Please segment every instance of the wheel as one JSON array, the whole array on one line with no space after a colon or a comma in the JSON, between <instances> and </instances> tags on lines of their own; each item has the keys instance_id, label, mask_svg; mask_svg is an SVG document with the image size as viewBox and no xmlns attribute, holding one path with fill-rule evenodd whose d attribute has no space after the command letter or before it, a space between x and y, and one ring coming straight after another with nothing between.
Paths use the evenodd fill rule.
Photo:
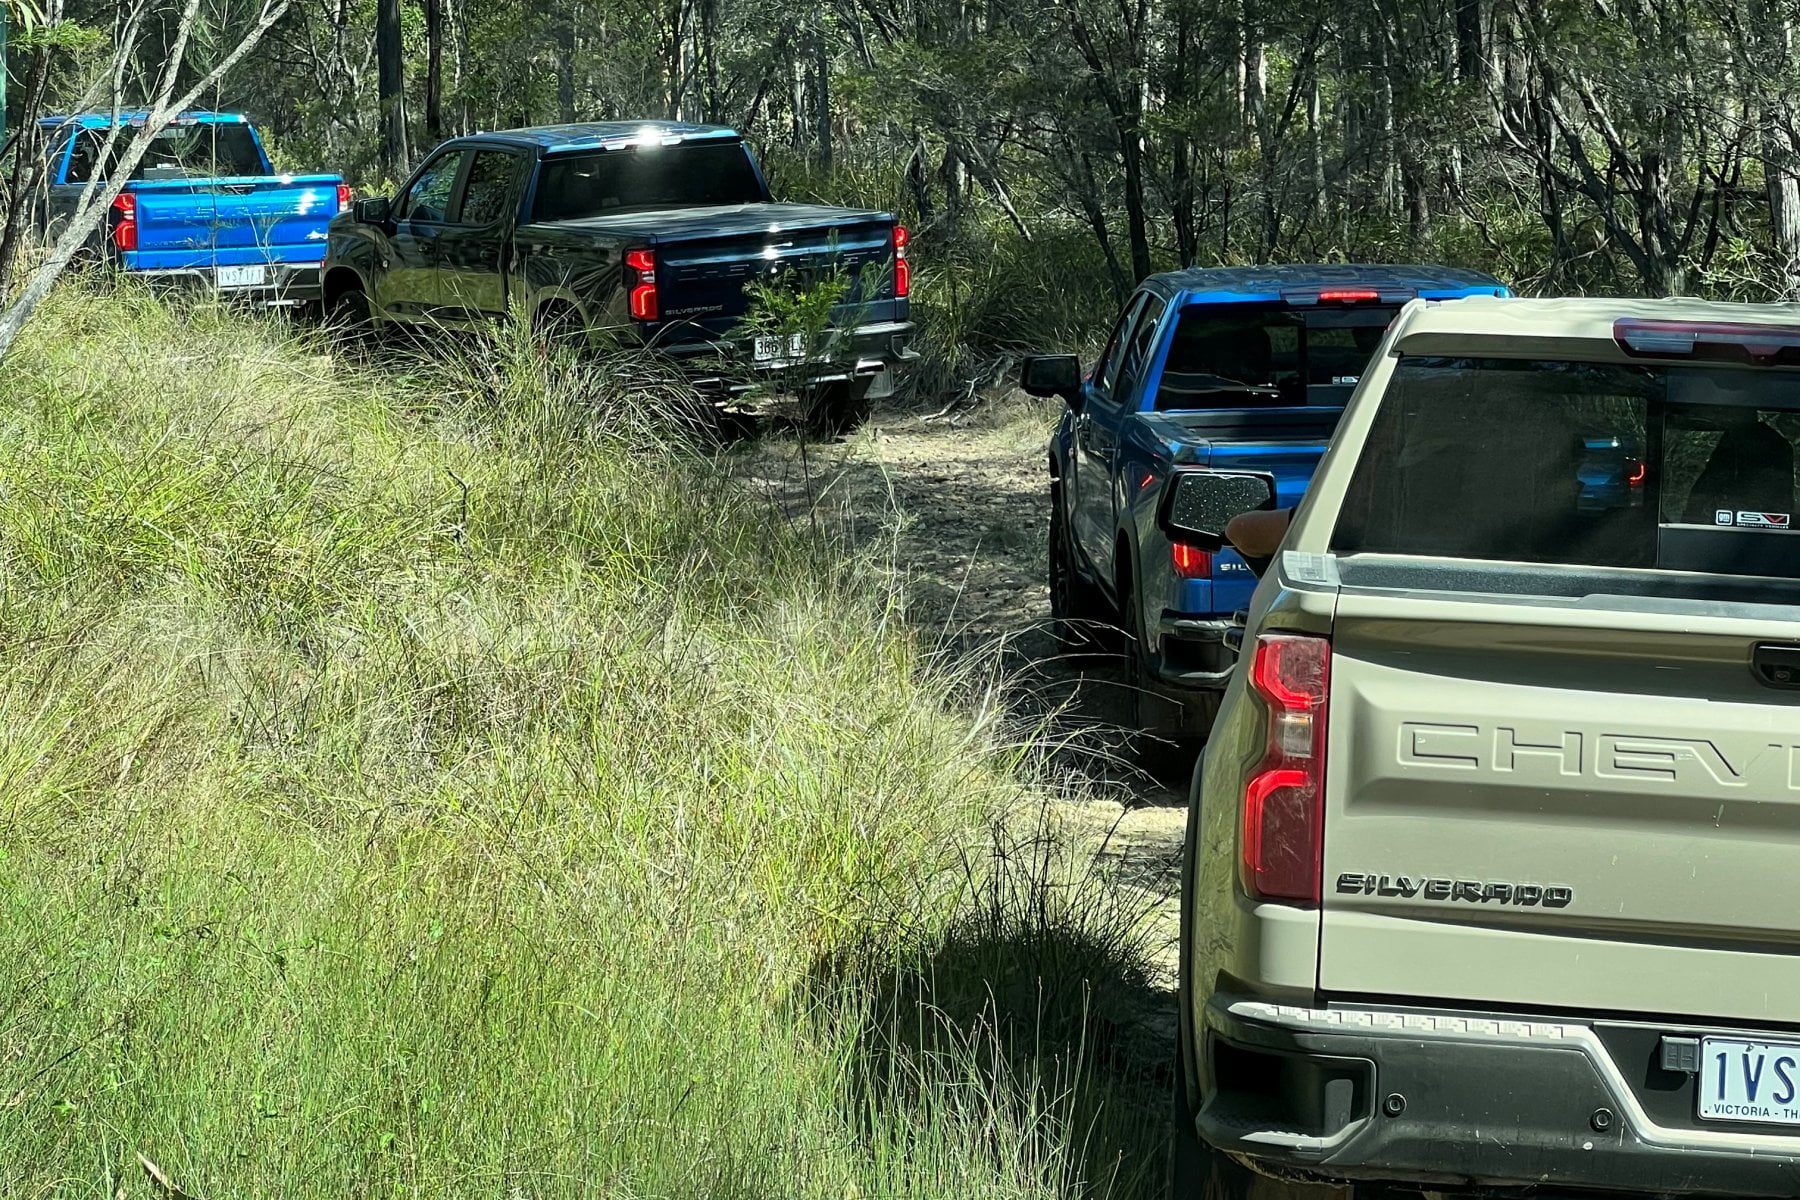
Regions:
<instances>
[{"instance_id":1,"label":"wheel","mask_svg":"<svg viewBox=\"0 0 1800 1200\"><path fill-rule=\"evenodd\" d=\"M1185 1082L1180 1039L1178 1034L1172 1097L1172 1123L1168 1164L1168 1200L1249 1200L1258 1177L1247 1168L1207 1145L1196 1134Z\"/></svg>"},{"instance_id":2,"label":"wheel","mask_svg":"<svg viewBox=\"0 0 1800 1200\"><path fill-rule=\"evenodd\" d=\"M570 353L578 352L586 346L586 331L579 310L567 304L553 304L540 309L534 321L534 340L540 354L547 356L553 352Z\"/></svg>"},{"instance_id":3,"label":"wheel","mask_svg":"<svg viewBox=\"0 0 1800 1200\"><path fill-rule=\"evenodd\" d=\"M1102 653L1108 648L1106 633L1113 628L1104 598L1094 585L1081 577L1076 567L1073 542L1069 532L1060 487L1053 483L1050 492L1050 517L1048 539L1048 579L1053 630L1059 652L1079 664L1080 658Z\"/></svg>"},{"instance_id":4,"label":"wheel","mask_svg":"<svg viewBox=\"0 0 1800 1200\"><path fill-rule=\"evenodd\" d=\"M1136 756L1139 766L1156 777L1174 777L1191 769L1216 716L1220 694L1187 690L1180 697L1168 693L1150 667L1149 642L1142 609L1130 587L1129 575L1121 581L1121 615L1119 625L1123 633L1124 685L1127 690L1126 714L1130 727L1137 731Z\"/></svg>"},{"instance_id":5,"label":"wheel","mask_svg":"<svg viewBox=\"0 0 1800 1200\"><path fill-rule=\"evenodd\" d=\"M807 406L806 425L809 432L817 436L836 437L853 431L866 422L872 411L873 403L869 396L870 380L845 380L819 385L813 389Z\"/></svg>"},{"instance_id":6,"label":"wheel","mask_svg":"<svg viewBox=\"0 0 1800 1200\"><path fill-rule=\"evenodd\" d=\"M354 354L366 353L373 341L374 325L371 308L366 294L359 288L348 288L331 297L327 303L326 322L330 334L341 350Z\"/></svg>"}]
</instances>

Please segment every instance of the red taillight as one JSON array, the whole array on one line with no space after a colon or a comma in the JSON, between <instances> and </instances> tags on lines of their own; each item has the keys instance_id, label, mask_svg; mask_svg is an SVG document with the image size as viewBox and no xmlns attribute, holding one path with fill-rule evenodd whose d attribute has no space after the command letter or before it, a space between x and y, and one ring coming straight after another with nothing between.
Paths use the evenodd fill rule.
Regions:
<instances>
[{"instance_id":1,"label":"red taillight","mask_svg":"<svg viewBox=\"0 0 1800 1200\"><path fill-rule=\"evenodd\" d=\"M341 182L336 189L338 208L339 213L348 211L352 202L352 194L350 186Z\"/></svg>"},{"instance_id":2,"label":"red taillight","mask_svg":"<svg viewBox=\"0 0 1800 1200\"><path fill-rule=\"evenodd\" d=\"M1271 634L1258 637L1249 682L1268 707L1267 745L1264 756L1248 782L1243 803L1241 839L1241 878L1246 893L1253 898L1318 905L1321 895L1324 780L1328 690L1331 652L1328 640L1308 635Z\"/></svg>"},{"instance_id":3,"label":"red taillight","mask_svg":"<svg viewBox=\"0 0 1800 1200\"><path fill-rule=\"evenodd\" d=\"M1207 551L1191 545L1177 542L1172 544L1172 559L1175 572L1178 578L1187 579L1205 578L1210 576L1212 563L1211 556Z\"/></svg>"},{"instance_id":4,"label":"red taillight","mask_svg":"<svg viewBox=\"0 0 1800 1200\"><path fill-rule=\"evenodd\" d=\"M129 193L120 193L111 204L112 226L111 236L114 246L121 251L137 251L139 243L137 213L135 196Z\"/></svg>"},{"instance_id":5,"label":"red taillight","mask_svg":"<svg viewBox=\"0 0 1800 1200\"><path fill-rule=\"evenodd\" d=\"M1373 302L1380 300L1380 294L1377 290L1363 289L1335 289L1322 291L1319 296L1320 303L1344 303Z\"/></svg>"},{"instance_id":6,"label":"red taillight","mask_svg":"<svg viewBox=\"0 0 1800 1200\"><path fill-rule=\"evenodd\" d=\"M895 225L893 229L893 239L895 259L894 280L896 298L907 298L910 294L910 264L908 260L907 249L910 238L908 230L903 225Z\"/></svg>"},{"instance_id":7,"label":"red taillight","mask_svg":"<svg viewBox=\"0 0 1800 1200\"><path fill-rule=\"evenodd\" d=\"M626 252L624 258L625 266L637 276L629 291L629 310L632 317L639 320L652 321L659 319L659 302L655 269L654 251L647 249L635 249Z\"/></svg>"},{"instance_id":8,"label":"red taillight","mask_svg":"<svg viewBox=\"0 0 1800 1200\"><path fill-rule=\"evenodd\" d=\"M1644 483L1647 476L1647 462L1639 461L1635 464L1635 468L1628 477L1628 483L1632 486L1638 486Z\"/></svg>"}]
</instances>

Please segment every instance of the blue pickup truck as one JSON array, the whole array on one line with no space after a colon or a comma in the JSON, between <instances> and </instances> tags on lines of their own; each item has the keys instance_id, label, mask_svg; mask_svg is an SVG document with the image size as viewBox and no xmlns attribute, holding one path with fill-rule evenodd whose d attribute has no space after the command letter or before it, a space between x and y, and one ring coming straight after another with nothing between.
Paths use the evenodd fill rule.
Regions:
<instances>
[{"instance_id":1,"label":"blue pickup truck","mask_svg":"<svg viewBox=\"0 0 1800 1200\"><path fill-rule=\"evenodd\" d=\"M1247 607L1257 580L1251 565L1230 549L1214 553L1169 541L1158 529L1157 510L1170 469L1179 464L1270 475L1281 508L1298 503L1373 352L1402 305L1417 298L1439 300L1510 294L1498 279L1470 271L1431 266L1294 265L1190 270L1151 276L1129 298L1094 369L1084 374L1073 355L1035 355L1024 360L1021 383L1033 395L1063 397L1067 406L1048 445L1051 509L1049 563L1053 617L1064 647L1071 653L1094 650L1107 631L1122 630L1137 727L1153 733L1185 738L1206 733L1236 657L1224 640L1234 613ZM1619 461L1610 447L1596 449L1593 486L1606 487Z\"/></svg>"},{"instance_id":2,"label":"blue pickup truck","mask_svg":"<svg viewBox=\"0 0 1800 1200\"><path fill-rule=\"evenodd\" d=\"M317 302L321 298L320 266L326 250L328 222L350 204L349 190L340 176L276 174L258 132L243 115L213 112L184 112L158 133L113 204L94 250L121 270L152 281L196 285L271 305L298 306ZM74 212L90 184L108 182L135 130L146 123L145 113L121 113L122 129L107 147L114 120L108 113L43 117L50 186L37 214L41 231L54 238Z\"/></svg>"}]
</instances>

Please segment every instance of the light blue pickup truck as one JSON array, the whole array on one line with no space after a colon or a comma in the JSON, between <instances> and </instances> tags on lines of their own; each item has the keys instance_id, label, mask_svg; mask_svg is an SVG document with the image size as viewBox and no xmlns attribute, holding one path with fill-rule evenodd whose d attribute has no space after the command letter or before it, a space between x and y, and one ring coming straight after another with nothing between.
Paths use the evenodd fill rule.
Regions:
<instances>
[{"instance_id":1,"label":"light blue pickup truck","mask_svg":"<svg viewBox=\"0 0 1800 1200\"><path fill-rule=\"evenodd\" d=\"M194 285L269 304L293 306L315 303L321 298L320 267L326 248L328 222L349 205L350 193L341 176L277 174L255 128L243 115L212 112L184 113L157 135L114 203L95 249L124 272L161 282ZM73 214L90 182L108 180L145 113L120 113L121 130L108 148L114 118L107 113L43 117L50 184L40 215L40 226L52 237Z\"/></svg>"}]
</instances>

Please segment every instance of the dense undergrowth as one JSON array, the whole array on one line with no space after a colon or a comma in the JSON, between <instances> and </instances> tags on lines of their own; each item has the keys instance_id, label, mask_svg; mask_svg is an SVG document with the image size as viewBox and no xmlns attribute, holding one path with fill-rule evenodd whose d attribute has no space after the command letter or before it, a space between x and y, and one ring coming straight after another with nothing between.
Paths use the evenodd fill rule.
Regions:
<instances>
[{"instance_id":1,"label":"dense undergrowth","mask_svg":"<svg viewBox=\"0 0 1800 1200\"><path fill-rule=\"evenodd\" d=\"M1020 741L969 715L980 674L949 675L917 647L873 573L839 547L770 519L658 415L677 396L512 346L441 355L401 372L345 366L309 335L218 310L71 288L57 295L0 370L0 1075L0 1192L10 1196L152 1195L140 1154L191 1196L1027 1197L1152 1194L1160 1178L1159 1085L1120 1050L1118 1020L1145 979L1130 912L1076 861L1001 818L1021 800Z\"/></svg>"}]
</instances>

